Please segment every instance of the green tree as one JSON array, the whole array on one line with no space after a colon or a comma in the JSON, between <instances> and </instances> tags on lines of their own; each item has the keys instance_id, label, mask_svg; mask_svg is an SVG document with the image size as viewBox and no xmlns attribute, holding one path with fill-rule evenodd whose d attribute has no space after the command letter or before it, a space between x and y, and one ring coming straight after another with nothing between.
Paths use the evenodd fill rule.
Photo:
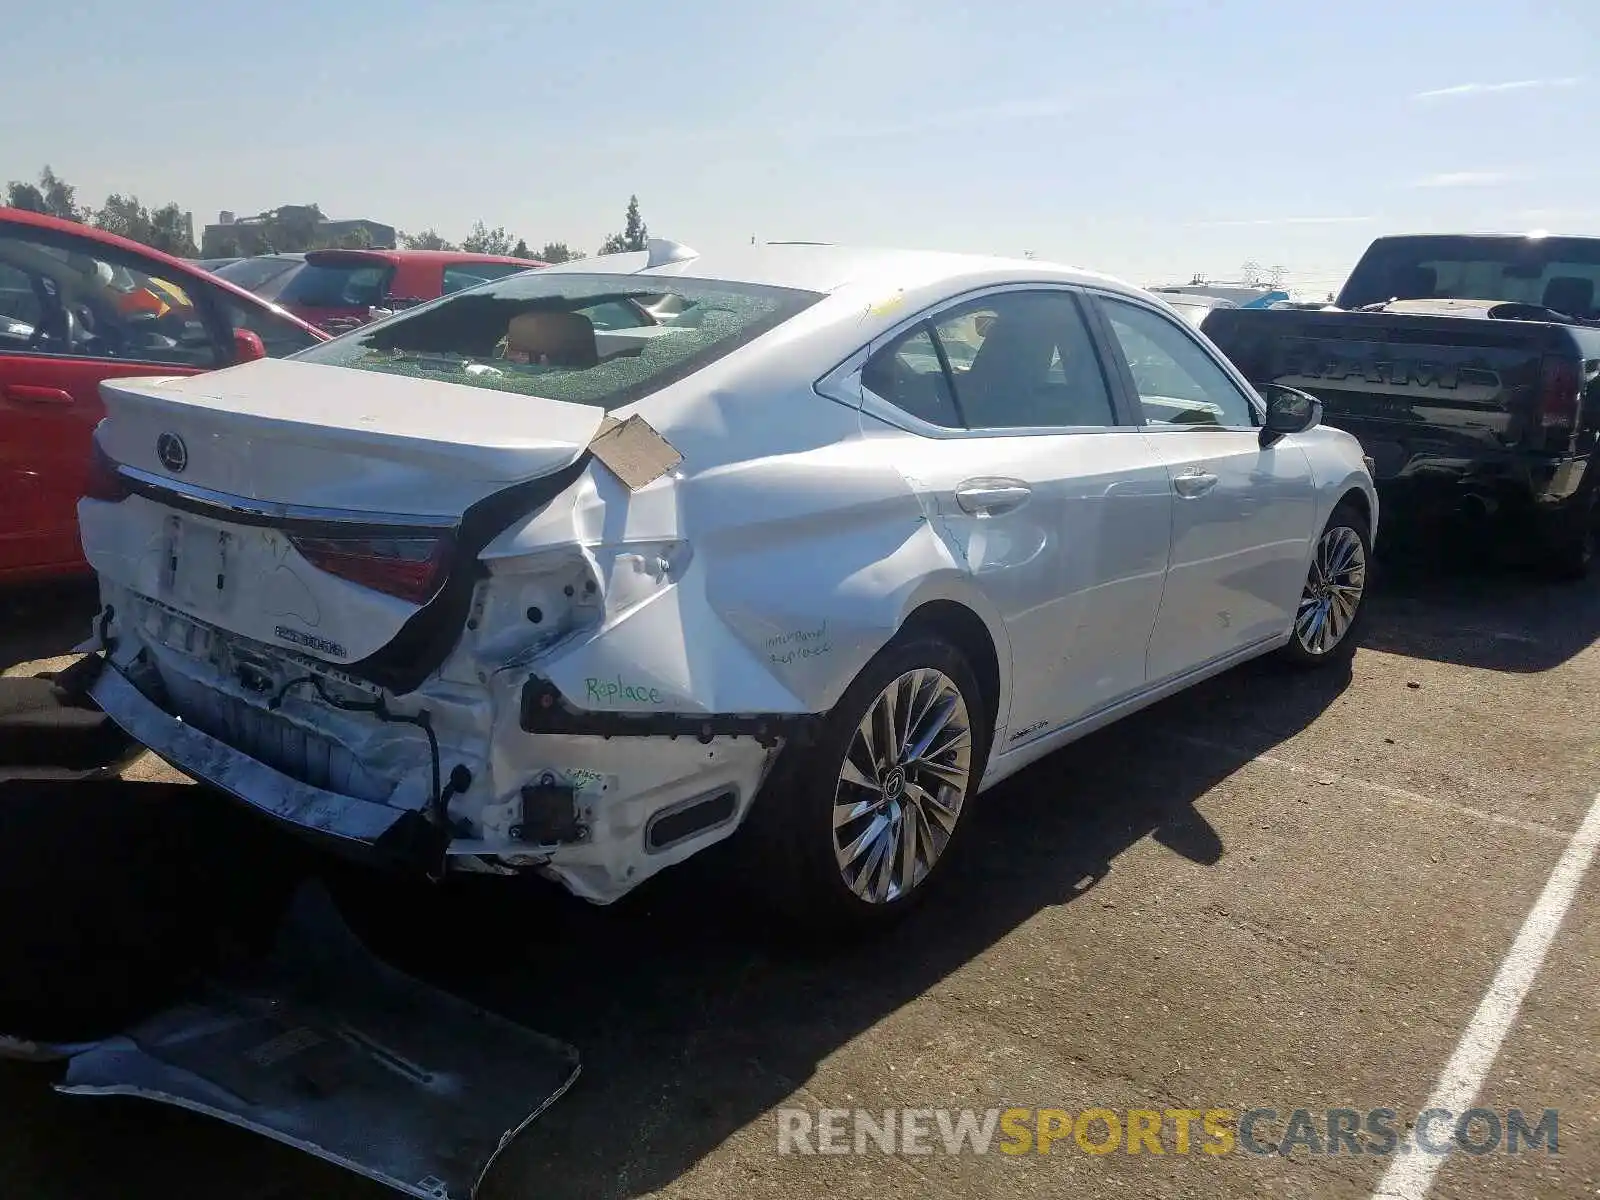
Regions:
<instances>
[{"instance_id":1,"label":"green tree","mask_svg":"<svg viewBox=\"0 0 1600 1200\"><path fill-rule=\"evenodd\" d=\"M525 239L519 237L511 252L512 256L525 259L529 257L531 253Z\"/></svg>"},{"instance_id":2,"label":"green tree","mask_svg":"<svg viewBox=\"0 0 1600 1200\"><path fill-rule=\"evenodd\" d=\"M649 233L641 215L637 195L632 195L630 199L625 216L625 226L623 232L610 236L597 253L604 254L643 250L647 248Z\"/></svg>"},{"instance_id":3,"label":"green tree","mask_svg":"<svg viewBox=\"0 0 1600 1200\"><path fill-rule=\"evenodd\" d=\"M7 186L7 205L12 208L44 214L46 210L43 194L37 186L29 182L13 180Z\"/></svg>"},{"instance_id":4,"label":"green tree","mask_svg":"<svg viewBox=\"0 0 1600 1200\"><path fill-rule=\"evenodd\" d=\"M147 210L134 196L109 195L103 206L89 215L95 227L111 232L179 257L190 257L199 253L193 241L190 221L178 204L172 202L154 210Z\"/></svg>"},{"instance_id":5,"label":"green tree","mask_svg":"<svg viewBox=\"0 0 1600 1200\"><path fill-rule=\"evenodd\" d=\"M133 195L125 197L119 193L114 193L107 197L103 206L92 214L92 224L98 228L140 242L149 243L152 231L151 215Z\"/></svg>"},{"instance_id":6,"label":"green tree","mask_svg":"<svg viewBox=\"0 0 1600 1200\"><path fill-rule=\"evenodd\" d=\"M47 164L39 176L39 187L43 194L46 210L49 214L62 219L81 222L88 213L77 205L75 189L57 176Z\"/></svg>"},{"instance_id":7,"label":"green tree","mask_svg":"<svg viewBox=\"0 0 1600 1200\"><path fill-rule=\"evenodd\" d=\"M579 257L565 242L548 242L540 249L535 257L539 260L548 263L553 264L571 261Z\"/></svg>"},{"instance_id":8,"label":"green tree","mask_svg":"<svg viewBox=\"0 0 1600 1200\"><path fill-rule=\"evenodd\" d=\"M399 233L397 238L402 248L416 250L427 250L440 251L457 249L454 245L446 240L431 227L417 234Z\"/></svg>"},{"instance_id":9,"label":"green tree","mask_svg":"<svg viewBox=\"0 0 1600 1200\"><path fill-rule=\"evenodd\" d=\"M263 214L262 238L268 251L283 253L306 251L316 245L319 225L326 219L318 203L304 205L287 205Z\"/></svg>"},{"instance_id":10,"label":"green tree","mask_svg":"<svg viewBox=\"0 0 1600 1200\"><path fill-rule=\"evenodd\" d=\"M481 220L474 223L472 229L461 244L462 250L476 254L510 255L515 242L501 225L489 230Z\"/></svg>"},{"instance_id":11,"label":"green tree","mask_svg":"<svg viewBox=\"0 0 1600 1200\"><path fill-rule=\"evenodd\" d=\"M75 188L56 175L51 167L47 165L41 171L36 184L23 181L11 181L7 187L7 203L12 207L54 216L62 219L82 222L89 214L77 206Z\"/></svg>"},{"instance_id":12,"label":"green tree","mask_svg":"<svg viewBox=\"0 0 1600 1200\"><path fill-rule=\"evenodd\" d=\"M199 253L192 236L192 221L176 202L170 202L148 213L149 233L143 240L153 248L178 257L193 257Z\"/></svg>"}]
</instances>

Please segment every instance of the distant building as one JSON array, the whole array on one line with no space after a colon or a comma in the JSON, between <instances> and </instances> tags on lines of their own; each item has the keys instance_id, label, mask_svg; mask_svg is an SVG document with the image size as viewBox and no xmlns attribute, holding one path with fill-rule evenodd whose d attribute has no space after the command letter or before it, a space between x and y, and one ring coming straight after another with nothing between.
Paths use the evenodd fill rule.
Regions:
<instances>
[{"instance_id":1,"label":"distant building","mask_svg":"<svg viewBox=\"0 0 1600 1200\"><path fill-rule=\"evenodd\" d=\"M319 245L330 245L365 236L367 246L387 249L396 247L397 231L394 226L366 219L321 219L313 207L302 205L287 205L251 216L240 217L230 210L220 211L217 222L204 227L200 244L202 257L221 257L238 254L258 254L269 250L304 249L303 245L273 245L272 230L292 231L296 239Z\"/></svg>"}]
</instances>

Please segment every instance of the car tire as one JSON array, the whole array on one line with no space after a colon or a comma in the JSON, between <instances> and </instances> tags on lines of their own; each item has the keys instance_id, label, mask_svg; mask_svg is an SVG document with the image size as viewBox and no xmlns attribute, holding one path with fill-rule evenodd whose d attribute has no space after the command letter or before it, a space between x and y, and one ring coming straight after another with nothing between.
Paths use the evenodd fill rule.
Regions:
<instances>
[{"instance_id":1,"label":"car tire","mask_svg":"<svg viewBox=\"0 0 1600 1200\"><path fill-rule=\"evenodd\" d=\"M1320 535L1296 611L1288 642L1280 652L1281 660L1294 667L1308 669L1349 662L1356 650L1366 608L1365 600L1371 578L1373 557L1369 522L1356 506L1346 501L1337 506Z\"/></svg>"},{"instance_id":2,"label":"car tire","mask_svg":"<svg viewBox=\"0 0 1600 1200\"><path fill-rule=\"evenodd\" d=\"M921 901L941 876L961 840L992 739L988 706L969 663L960 651L934 632L904 633L878 653L858 675L806 745L787 746L755 804L748 823L756 870L747 876L799 933L811 935L849 935L869 932L897 921ZM886 719L898 726L894 741L912 749L931 736L920 757L905 752L873 764L867 731Z\"/></svg>"},{"instance_id":3,"label":"car tire","mask_svg":"<svg viewBox=\"0 0 1600 1200\"><path fill-rule=\"evenodd\" d=\"M1572 583L1582 582L1590 576L1594 561L1596 545L1595 516L1595 505L1592 497L1581 513L1559 537L1552 540L1539 562L1543 574L1553 582Z\"/></svg>"}]
</instances>

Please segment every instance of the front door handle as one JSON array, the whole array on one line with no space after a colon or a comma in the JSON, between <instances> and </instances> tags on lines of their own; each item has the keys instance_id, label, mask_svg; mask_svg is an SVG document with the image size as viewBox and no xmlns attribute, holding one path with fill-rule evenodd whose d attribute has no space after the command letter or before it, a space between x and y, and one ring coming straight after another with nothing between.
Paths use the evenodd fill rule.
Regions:
<instances>
[{"instance_id":1,"label":"front door handle","mask_svg":"<svg viewBox=\"0 0 1600 1200\"><path fill-rule=\"evenodd\" d=\"M1218 475L1197 469L1184 472L1174 477L1173 484L1177 493L1184 498L1197 498L1210 492L1218 483Z\"/></svg>"},{"instance_id":2,"label":"front door handle","mask_svg":"<svg viewBox=\"0 0 1600 1200\"><path fill-rule=\"evenodd\" d=\"M71 393L63 389L36 385L12 384L0 388L0 394L6 399L19 403L54 405L70 405L74 403L74 398Z\"/></svg>"},{"instance_id":3,"label":"front door handle","mask_svg":"<svg viewBox=\"0 0 1600 1200\"><path fill-rule=\"evenodd\" d=\"M1030 498L1031 490L1025 483L1012 479L975 479L964 482L956 488L955 495L958 503L965 512L976 515L992 516L1016 510Z\"/></svg>"}]
</instances>

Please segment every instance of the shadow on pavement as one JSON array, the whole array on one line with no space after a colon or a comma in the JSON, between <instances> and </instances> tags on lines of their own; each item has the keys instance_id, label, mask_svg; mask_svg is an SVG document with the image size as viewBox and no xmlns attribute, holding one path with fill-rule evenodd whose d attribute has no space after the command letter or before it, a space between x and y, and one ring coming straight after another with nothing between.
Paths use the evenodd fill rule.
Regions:
<instances>
[{"instance_id":1,"label":"shadow on pavement","mask_svg":"<svg viewBox=\"0 0 1600 1200\"><path fill-rule=\"evenodd\" d=\"M0 672L21 663L64 656L89 636L98 606L98 592L93 581L72 580L65 582L0 590Z\"/></svg>"},{"instance_id":2,"label":"shadow on pavement","mask_svg":"<svg viewBox=\"0 0 1600 1200\"><path fill-rule=\"evenodd\" d=\"M823 1062L891 1014L981 957L1040 913L1093 892L1128 848L1146 837L1189 861L1214 864L1230 851L1194 803L1221 780L1310 725L1348 684L1348 675L1291 674L1261 663L1225 675L1066 748L979 799L969 837L940 892L887 939L820 950L797 947L739 890L737 856L687 863L610 909L593 909L545 884L471 879L442 889L410 886L323 864L358 930L393 963L582 1050L585 1070L576 1087L515 1142L486 1185L487 1197L635 1197L667 1187L740 1130L754 1126L764 1138L770 1110L792 1098ZM314 1194L327 1200L374 1200L389 1193L360 1179L220 1124L139 1102L74 1100L49 1093L49 1068L0 1066L0 1101L14 1117L5 1149L12 1183L37 1200L154 1200L190 1190L226 1200L269 1200ZM1600 588L1552 586L1503 569L1447 572L1421 564L1385 570L1364 640L1377 649L1508 671L1550 670L1587 646L1600 626ZM96 905L87 900L29 902L14 890L7 908L93 924ZM277 853L275 831L254 823L227 863L241 869ZM70 842L39 856L44 877L81 868ZM124 911L107 895L100 946L112 956ZM155 844L172 863L200 851L192 841Z\"/></svg>"},{"instance_id":3,"label":"shadow on pavement","mask_svg":"<svg viewBox=\"0 0 1600 1200\"><path fill-rule=\"evenodd\" d=\"M472 999L580 1047L586 1063L578 1085L515 1144L485 1190L490 1197L632 1197L663 1189L735 1133L793 1095L823 1060L902 1006L982 955L1041 911L1078 900L1115 869L1116 856L1147 835L1191 861L1215 864L1227 850L1193 801L1254 757L1306 726L1342 691L1349 677L1293 675L1264 665L1235 672L1061 751L980 798L969 838L941 891L886 939L818 951L785 946L783 930L745 902L734 878L737 860L691 864L657 879L616 908L598 910L541 888L495 889L494 882L432 894L408 888L368 894L357 921L378 948L420 975L466 989ZM1169 749L1171 728L1224 738L1238 752L1191 754Z\"/></svg>"},{"instance_id":4,"label":"shadow on pavement","mask_svg":"<svg viewBox=\"0 0 1600 1200\"><path fill-rule=\"evenodd\" d=\"M1600 635L1600 587L1592 580L1581 583L1553 583L1528 569L1482 561L1441 549L1380 564L1370 596L1362 646L1395 654L1482 669L1518 673L1537 673L1558 667L1589 647Z\"/></svg>"},{"instance_id":5,"label":"shadow on pavement","mask_svg":"<svg viewBox=\"0 0 1600 1200\"><path fill-rule=\"evenodd\" d=\"M737 856L693 862L662 876L610 910L590 907L542 884L471 879L443 888L409 886L322 862L356 930L395 965L581 1049L585 1070L576 1087L514 1143L485 1185L485 1197L634 1197L665 1188L741 1129L765 1124L825 1060L892 1013L980 957L1040 912L1079 899L1115 870L1118 856L1146 836L1193 862L1215 864L1228 850L1194 803L1215 784L1312 722L1349 683L1348 672L1302 675L1262 663L1231 672L1051 756L978 800L969 837L938 894L886 938L821 950L795 946L739 889ZM70 1099L50 1094L51 1069L0 1064L0 1101L14 1117L3 1151L12 1185L35 1200L154 1200L191 1192L225 1200L268 1200L315 1194L321 1200L373 1200L391 1193L312 1159L211 1121L135 1101ZM155 839L122 868L141 903L174 903L184 912L239 905L241 882L285 868L274 830L249 820L215 842L226 850L201 871L175 866L203 852L190 828ZM93 937L86 977L111 996L148 971L171 973L164 946L141 952L131 904L118 908L113 888L71 893L72 843L57 835L26 878L13 880L8 912L28 912L25 883L39 888L38 922L53 921L51 897L73 925L94 929L96 912L117 913ZM61 980L73 964L50 964L38 938L22 937L25 953ZM193 917L168 918L164 939L192 937ZM97 961L131 938L135 967ZM1172 734L1207 738L1214 750L1185 752Z\"/></svg>"}]
</instances>

